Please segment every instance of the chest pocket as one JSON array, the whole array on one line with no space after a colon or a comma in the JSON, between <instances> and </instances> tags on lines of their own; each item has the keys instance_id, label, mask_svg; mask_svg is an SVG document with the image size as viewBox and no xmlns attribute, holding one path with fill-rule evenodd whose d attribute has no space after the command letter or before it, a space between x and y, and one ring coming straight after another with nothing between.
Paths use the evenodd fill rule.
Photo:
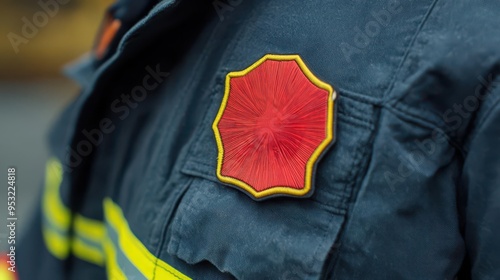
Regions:
<instances>
[{"instance_id":1,"label":"chest pocket","mask_svg":"<svg viewBox=\"0 0 500 280\"><path fill-rule=\"evenodd\" d=\"M340 93L337 110L336 142L318 163L315 181L315 193L309 198L277 197L262 201L255 201L240 191L221 184L216 176L217 156L217 147L212 127L223 96L223 86L224 74L219 77L211 93L211 103L195 135L196 139L189 149L188 155L180 171L190 178L190 184L170 224L171 234L167 244L168 253L176 256L190 264L207 261L216 266L220 271L227 272L239 279L315 279L319 278L335 250L335 244L346 215L356 183L368 161L370 145L369 140L374 129L373 120L375 109L373 105L357 101Z\"/></svg>"}]
</instances>

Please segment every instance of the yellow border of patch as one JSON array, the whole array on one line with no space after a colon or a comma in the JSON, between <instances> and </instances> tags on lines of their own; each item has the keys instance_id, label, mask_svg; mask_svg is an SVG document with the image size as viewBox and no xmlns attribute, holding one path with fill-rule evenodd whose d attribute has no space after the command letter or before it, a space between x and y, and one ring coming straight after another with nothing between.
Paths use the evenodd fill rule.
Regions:
<instances>
[{"instance_id":1,"label":"yellow border of patch","mask_svg":"<svg viewBox=\"0 0 500 280\"><path fill-rule=\"evenodd\" d=\"M322 153L326 149L333 139L333 128L334 102L337 96L332 86L318 79L307 67L299 55L283 55L267 54L247 68L241 71L229 72L226 77L225 84L225 90L222 102L219 110L212 126L216 139L218 150L218 160L216 173L218 178L221 182L233 185L241 188L250 194L256 199L260 199L275 195L300 196L306 196L312 188L312 175L315 164ZM318 87L328 91L329 95L328 101L327 136L312 154L306 165L306 169L305 184L303 189L294 189L289 187L277 186L258 192L246 183L238 179L222 175L221 172L224 154L224 150L218 126L223 113L226 107L230 90L230 79L234 77L242 77L267 60L286 61L295 60L303 72L310 81Z\"/></svg>"}]
</instances>

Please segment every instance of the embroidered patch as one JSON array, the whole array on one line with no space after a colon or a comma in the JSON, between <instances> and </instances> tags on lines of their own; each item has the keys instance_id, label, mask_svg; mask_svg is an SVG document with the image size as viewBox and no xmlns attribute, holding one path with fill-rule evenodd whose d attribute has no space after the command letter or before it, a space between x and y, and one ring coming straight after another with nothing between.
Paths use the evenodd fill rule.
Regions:
<instances>
[{"instance_id":1,"label":"embroidered patch","mask_svg":"<svg viewBox=\"0 0 500 280\"><path fill-rule=\"evenodd\" d=\"M212 127L214 131L218 149L217 177L223 183L243 190L257 200L275 196L288 196L307 197L312 195L315 166L321 156L334 139L334 105L336 94L332 87L316 78L298 55L276 55L268 54L243 71L227 73L225 84L225 91L221 106Z\"/></svg>"}]
</instances>

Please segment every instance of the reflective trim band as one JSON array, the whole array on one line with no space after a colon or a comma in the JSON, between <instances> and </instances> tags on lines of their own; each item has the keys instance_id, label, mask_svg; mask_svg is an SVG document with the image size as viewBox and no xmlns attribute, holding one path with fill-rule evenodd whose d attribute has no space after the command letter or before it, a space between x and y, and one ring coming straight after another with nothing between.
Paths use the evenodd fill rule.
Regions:
<instances>
[{"instance_id":1,"label":"reflective trim band","mask_svg":"<svg viewBox=\"0 0 500 280\"><path fill-rule=\"evenodd\" d=\"M79 214L75 215L74 229L75 233L93 242L100 244L105 236L106 235L106 231L104 223L100 221L87 218Z\"/></svg>"},{"instance_id":2,"label":"reflective trim band","mask_svg":"<svg viewBox=\"0 0 500 280\"><path fill-rule=\"evenodd\" d=\"M71 238L67 229L66 230L62 230L53 225L45 216L42 227L43 235L47 249L57 258L63 260L67 258L71 248L71 251L76 257L86 261L100 266L104 265L104 253L102 247L102 239L106 235L102 235L101 240L97 241L95 240L95 236L89 237L81 234L80 232L75 232L75 236Z\"/></svg>"},{"instance_id":3,"label":"reflective trim band","mask_svg":"<svg viewBox=\"0 0 500 280\"><path fill-rule=\"evenodd\" d=\"M59 193L60 185L62 181L62 167L58 160L51 158L47 163L46 169L45 188L45 192L43 198L43 209L45 213L46 217L53 221L55 225L56 225L62 229L66 229L69 228L71 221L71 214L69 210L65 207L60 197Z\"/></svg>"},{"instance_id":4,"label":"reflective trim band","mask_svg":"<svg viewBox=\"0 0 500 280\"><path fill-rule=\"evenodd\" d=\"M42 226L42 230L43 238L45 242L45 245L49 252L55 257L61 260L67 259L69 252L69 243L67 235L58 234L56 230L52 230L51 227L44 222Z\"/></svg>"},{"instance_id":5,"label":"reflective trim band","mask_svg":"<svg viewBox=\"0 0 500 280\"><path fill-rule=\"evenodd\" d=\"M114 247L119 249L117 253L111 252L112 255L107 255L108 263L112 263L109 267L114 274L119 262L121 253L142 275L129 275L129 271L126 272L127 276L136 279L141 278L150 279L191 279L162 260L156 257L151 253L148 250L132 232L119 206L114 203L111 199L107 198L103 202L106 221L108 224L108 234L109 240L115 245L109 247ZM115 233L117 240L113 240L113 233ZM113 256L115 260L109 261Z\"/></svg>"},{"instance_id":6,"label":"reflective trim band","mask_svg":"<svg viewBox=\"0 0 500 280\"><path fill-rule=\"evenodd\" d=\"M121 273L124 275L130 276L134 279L145 279L143 275L131 262L124 254L121 250L116 251L115 248L119 248L119 237L117 232L108 224L107 229L108 234L106 242L109 242L107 246L114 250L111 257L107 255L105 259L109 260L108 264L108 275L118 275ZM122 278L116 278L119 279L124 279Z\"/></svg>"},{"instance_id":7,"label":"reflective trim band","mask_svg":"<svg viewBox=\"0 0 500 280\"><path fill-rule=\"evenodd\" d=\"M51 254L57 258L62 260L66 259L71 251L75 257L100 266L104 265L104 254L102 246L102 241L106 234L104 223L84 217L78 214L74 216L74 236L70 237L69 232L71 224L71 212L64 204L60 196L60 185L62 181L62 167L57 159L52 158L47 163L46 172L45 191L42 202L43 218L42 234L47 248Z\"/></svg>"},{"instance_id":8,"label":"reflective trim band","mask_svg":"<svg viewBox=\"0 0 500 280\"><path fill-rule=\"evenodd\" d=\"M85 261L96 264L96 265L103 266L105 261L104 259L105 255L102 246L102 241L96 244L93 244L87 241L83 238L77 235L76 237L72 239L71 244L72 252L74 256Z\"/></svg>"},{"instance_id":9,"label":"reflective trim band","mask_svg":"<svg viewBox=\"0 0 500 280\"><path fill-rule=\"evenodd\" d=\"M108 277L106 278L111 279L127 279L125 275L118 265L117 263L117 259L115 247L113 245L112 241L107 237L106 237L103 243L104 247L104 251L106 255L106 268Z\"/></svg>"},{"instance_id":10,"label":"reflective trim band","mask_svg":"<svg viewBox=\"0 0 500 280\"><path fill-rule=\"evenodd\" d=\"M58 159L50 159L47 164L45 192L42 203L43 210L42 229L43 237L47 248L52 255L64 261L71 253L76 257L85 261L106 267L109 279L191 279L165 262L157 258L151 253L147 249L132 232L119 206L107 197L103 202L106 224L100 221L87 218L79 214L74 215L73 225L71 222L72 216L71 212L63 203L60 193L60 187L62 180L62 167ZM70 226L73 226L73 236L70 236Z\"/></svg>"}]
</instances>

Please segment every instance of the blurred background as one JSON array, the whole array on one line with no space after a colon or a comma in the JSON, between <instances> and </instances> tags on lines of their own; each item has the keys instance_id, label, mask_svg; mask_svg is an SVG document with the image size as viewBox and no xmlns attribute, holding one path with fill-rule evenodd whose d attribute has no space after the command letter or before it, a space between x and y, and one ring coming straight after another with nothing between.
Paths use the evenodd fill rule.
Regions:
<instances>
[{"instance_id":1,"label":"blurred background","mask_svg":"<svg viewBox=\"0 0 500 280\"><path fill-rule=\"evenodd\" d=\"M0 7L0 183L0 219L6 222L7 212L7 167L16 167L17 178L16 197L16 208L18 220L17 240L30 222L30 216L35 210L36 203L43 182L45 163L49 156L47 146L47 134L50 126L66 104L78 94L78 85L64 77L61 73L62 67L91 50L106 9L114 1L104 0L0 0ZM6 248L7 227L3 225L0 229L0 250Z\"/></svg>"}]
</instances>

